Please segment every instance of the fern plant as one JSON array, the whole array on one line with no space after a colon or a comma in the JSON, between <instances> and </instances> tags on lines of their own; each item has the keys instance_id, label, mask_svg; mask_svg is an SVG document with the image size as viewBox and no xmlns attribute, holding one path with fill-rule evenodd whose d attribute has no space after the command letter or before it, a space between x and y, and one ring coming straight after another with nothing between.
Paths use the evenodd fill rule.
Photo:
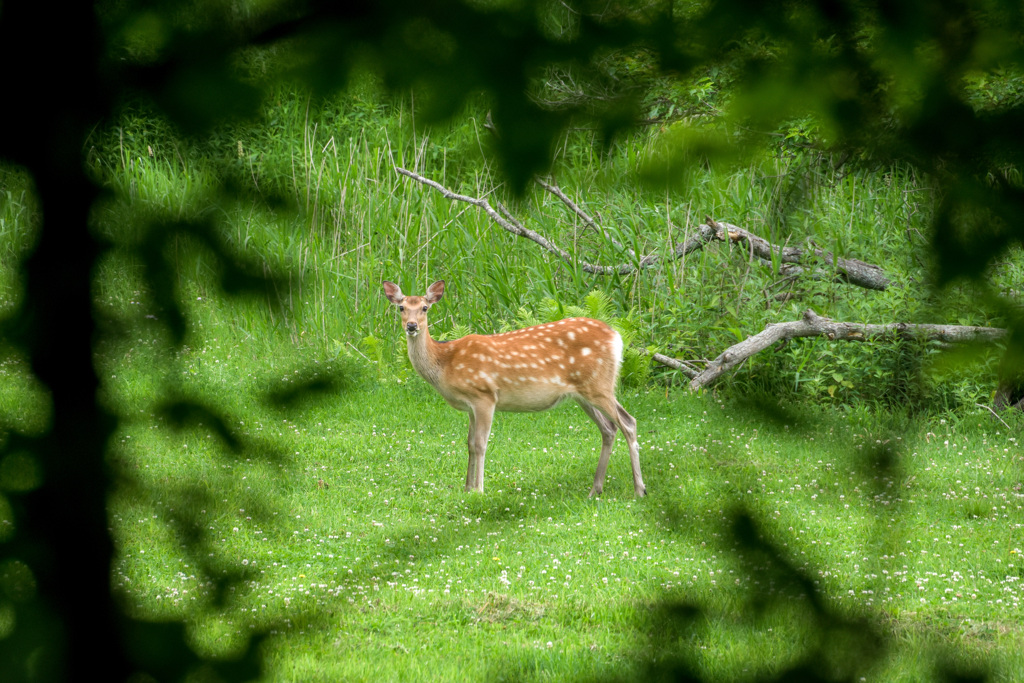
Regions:
<instances>
[{"instance_id":1,"label":"fern plant","mask_svg":"<svg viewBox=\"0 0 1024 683\"><path fill-rule=\"evenodd\" d=\"M363 338L359 345L359 350L370 363L377 373L379 377L383 377L385 370L385 346L380 339L371 334Z\"/></svg>"},{"instance_id":2,"label":"fern plant","mask_svg":"<svg viewBox=\"0 0 1024 683\"><path fill-rule=\"evenodd\" d=\"M474 332L466 323L456 323L449 332L439 336L439 341L445 341L459 339Z\"/></svg>"},{"instance_id":3,"label":"fern plant","mask_svg":"<svg viewBox=\"0 0 1024 683\"><path fill-rule=\"evenodd\" d=\"M611 323L614 316L612 315L613 307L611 299L608 294L602 290L594 289L585 297L584 302L587 317Z\"/></svg>"}]
</instances>

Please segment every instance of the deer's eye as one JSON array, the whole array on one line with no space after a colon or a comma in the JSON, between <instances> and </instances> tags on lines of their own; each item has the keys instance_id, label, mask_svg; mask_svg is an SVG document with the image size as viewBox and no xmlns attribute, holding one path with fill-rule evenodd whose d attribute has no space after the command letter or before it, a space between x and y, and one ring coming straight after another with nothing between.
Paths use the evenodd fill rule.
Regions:
<instances>
[{"instance_id":1,"label":"deer's eye","mask_svg":"<svg viewBox=\"0 0 1024 683\"><path fill-rule=\"evenodd\" d=\"M425 306L427 305L423 306L423 312L427 312L429 308L429 306Z\"/></svg>"},{"instance_id":2,"label":"deer's eye","mask_svg":"<svg viewBox=\"0 0 1024 683\"><path fill-rule=\"evenodd\" d=\"M399 305L398 308L398 309L400 312L404 312L405 309L404 306Z\"/></svg>"}]
</instances>

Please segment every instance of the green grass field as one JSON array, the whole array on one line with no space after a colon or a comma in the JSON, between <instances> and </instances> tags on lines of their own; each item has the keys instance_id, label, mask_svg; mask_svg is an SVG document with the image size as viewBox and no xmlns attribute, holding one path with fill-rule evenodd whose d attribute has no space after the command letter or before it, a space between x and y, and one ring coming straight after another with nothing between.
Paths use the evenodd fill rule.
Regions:
<instances>
[{"instance_id":1,"label":"green grass field","mask_svg":"<svg viewBox=\"0 0 1024 683\"><path fill-rule=\"evenodd\" d=\"M316 103L296 93L278 92L258 124L220 128L202 141L183 139L151 113L127 109L118 124L97 132L87 163L111 194L96 208L96 229L114 243L96 275L97 311L110 324L95 351L106 403L121 418L109 459L118 479L108 507L119 552L112 578L128 613L145 620L184 622L195 652L229 659L258 637L268 680L666 680L680 666L706 681L746 681L812 663L839 680L930 681L941 671L990 672L997 682L1024 679L1024 462L1017 437L1022 419L988 413L999 349L957 356L900 343L840 346L810 340L763 353L707 394L691 395L674 375L647 362L652 349L691 359L713 357L732 342L810 307L840 320L1003 324L992 293L1020 281L1019 254L1002 261L987 284L928 289L929 185L904 168L832 171L826 159L774 148L734 165L695 164L671 187L645 185L636 178L657 161L673 130L647 131L602 151L583 130L569 133L554 170L562 187L641 253L666 252L708 213L794 245L809 240L885 267L899 285L881 294L810 278L790 287L794 299L776 302L777 277L733 248L713 247L664 267L615 278L595 278L496 228L483 214L397 176L393 166L405 165L466 193L499 197L533 228L594 261L620 262L631 257L573 219L558 201L536 188L522 198L505 197L487 162L476 110L442 129L415 129L402 102L387 104L359 89L337 101ZM447 298L432 311L432 334L448 338L515 327L580 306L614 320L632 340L619 399L638 421L647 499L634 499L624 444L617 443L603 497L588 499L601 437L583 413L572 404L540 415L498 414L491 437L483 494L464 494L467 416L451 409L408 366L397 317L379 288L385 278L416 294L440 277L449 281ZM32 242L35 209L25 177L2 170L0 314L20 300L16 268ZM47 394L30 379L24 358L6 349L0 372L0 416L7 431L31 435L46 429ZM223 248L278 278L243 296L225 295ZM35 486L12 465L1 472L8 492ZM155 259L171 266L165 289L152 287ZM174 305L182 307L181 339L175 341Z\"/></svg>"},{"instance_id":2,"label":"green grass field","mask_svg":"<svg viewBox=\"0 0 1024 683\"><path fill-rule=\"evenodd\" d=\"M192 423L178 430L163 429L149 390L158 386L151 355L160 341L141 335L111 359L108 392L128 416L111 455L130 479L110 504L120 553L114 577L132 614L154 619L184 619L198 652L227 657L255 634L269 634L263 644L270 680L554 680L644 676L648 666L685 656L708 680L743 680L777 672L821 647L820 618L779 568L747 561L754 553L731 532L736 513L745 509L786 562L810 580L830 619L861 620L887 638L887 646L852 667L867 680L923 680L951 660L971 668L994 667L994 680L1016 680L1024 671L1021 450L1017 439L991 418L892 421L873 414L842 418L827 410L802 409L790 424L765 419L753 404L654 388L624 390L620 399L640 422L642 462L650 496L635 500L621 438L602 498L587 499L600 442L596 428L574 405L539 414L499 414L492 435L484 494L464 494L466 416L451 409L419 378L379 378L366 368L315 358L282 346L276 353L254 352L224 322L205 329L205 343L178 354L169 372L180 393L231 409L239 423L224 426L238 441L228 450L218 425ZM285 411L260 402L258 395L293 383L298 360L317 361L323 377L335 376L342 389ZM700 618L666 626L660 619L665 601L681 601L700 609Z\"/></svg>"}]
</instances>

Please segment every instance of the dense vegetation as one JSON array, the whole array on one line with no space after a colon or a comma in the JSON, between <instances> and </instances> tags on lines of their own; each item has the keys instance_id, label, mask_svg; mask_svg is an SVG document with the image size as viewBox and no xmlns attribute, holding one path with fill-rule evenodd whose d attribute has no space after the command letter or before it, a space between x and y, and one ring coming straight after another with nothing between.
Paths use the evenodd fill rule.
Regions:
<instances>
[{"instance_id":1,"label":"dense vegetation","mask_svg":"<svg viewBox=\"0 0 1024 683\"><path fill-rule=\"evenodd\" d=\"M472 331L494 331L565 316L569 306L586 306L592 315L616 320L633 345L625 381L643 383L652 371L662 381L673 381L672 373L652 366L645 354L658 351L688 360L708 358L773 321L795 319L808 307L838 320L1005 326L1006 303L1016 299L1020 265L1011 254L994 266L984 284L963 283L936 291L927 239L936 189L912 169L898 165L870 168L849 161L836 169L833 155L769 134L739 162L708 161L675 173L671 186L642 180L659 169L682 135L717 122L662 122L602 146L590 129L571 130L561 142L551 177L602 224L613 240L588 227L538 185L521 197L510 196L485 157L491 134L481 126L486 108L469 108L449 127L416 127L409 100L389 101L367 80L344 96L323 100L301 92L279 90L268 100L258 124L226 126L203 140L181 138L157 116L132 108L93 141L89 158L123 199L107 207L112 238L131 224L131 244L164 239L147 221L210 221L231 252L283 276L249 311L262 336L275 329L320 353L394 365L405 353L380 290L380 281L391 278L413 292L435 279L446 279L453 308L433 326L448 338ZM844 409L864 405L914 410L970 410L991 402L996 380L994 356L983 349L966 356L939 353L939 347L897 343L843 346L807 340L755 359L728 380L735 394L766 393L782 400L826 400ZM802 245L811 241L840 255L878 264L895 283L885 292L865 291L827 278L781 276L739 248L715 243L686 258L626 275L594 276L498 229L482 211L452 201L395 173L395 166L409 168L460 193L505 201L514 216L585 261L617 264L647 253L667 254L708 215L743 226L780 244ZM177 287L209 296L216 257L175 236ZM115 276L108 281L146 298L145 282ZM224 182L236 193L213 212L209 200Z\"/></svg>"},{"instance_id":2,"label":"dense vegetation","mask_svg":"<svg viewBox=\"0 0 1024 683\"><path fill-rule=\"evenodd\" d=\"M796 319L806 307L839 320L1016 326L1021 262L1011 219L1020 176L1009 128L1021 100L1009 20L976 12L973 34L935 20L948 34L988 44L989 52L958 51L953 40L897 45L907 17L846 16L857 29L822 38L840 19L811 5L744 13L728 49L710 48L722 7L679 6L676 20L694 22L684 49L660 43L646 5L594 14L471 3L439 34L434 9L399 6L420 21L403 27L327 12L276 25L309 40L283 45L254 3L228 22L257 45L238 50L233 33L170 4L139 14L116 2L98 13L108 51L81 82L116 98L62 110L42 91L19 121L24 130L79 130L81 144L36 148L15 136L0 151L19 164L0 167L0 317L4 324L0 480L0 660L17 680L50 680L99 657L80 635L108 633L111 676L290 680L690 676L696 680L923 678L939 672L1015 680L1021 673L1021 484L1016 413L989 413L998 373L1014 375L1015 346L947 350L935 344L796 341L755 357L706 395L688 394L674 371L650 363L652 351L698 361L775 321ZM414 294L439 277L449 282L445 301L431 312L434 336L453 338L582 313L612 321L628 341L622 400L639 421L649 500L632 501L618 453L602 499L584 500L597 446L597 432L574 410L497 418L484 496L461 493L465 417L447 408L414 374L379 282L389 278ZM675 262L664 259L707 215L738 224L779 244L815 245L881 266L894 283L883 292L857 289L830 276L784 277L740 248L716 243ZM493 204L588 262L621 263L659 253L661 266L597 277L497 228L486 215L395 173L398 165ZM497 15L534 40L550 63L520 80L493 84L523 52L451 65L452 55L488 54L478 37ZM910 79L810 90L801 110L785 94L853 67ZM952 102L944 122L984 143L969 155L960 136L941 136L919 104ZM316 32L317 19L381 32L343 34L360 48L333 52ZM605 228L597 232L531 178L541 169ZM112 57L129 65L113 90L106 81ZM68 599L77 585L94 586L86 608ZM16 24L19 5L5 3L3 31Z\"/></svg>"}]
</instances>

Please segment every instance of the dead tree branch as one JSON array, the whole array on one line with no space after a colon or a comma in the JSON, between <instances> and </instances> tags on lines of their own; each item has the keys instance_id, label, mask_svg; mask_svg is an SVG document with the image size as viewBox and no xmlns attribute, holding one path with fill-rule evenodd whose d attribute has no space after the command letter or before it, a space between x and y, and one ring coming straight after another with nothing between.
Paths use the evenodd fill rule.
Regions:
<instances>
[{"instance_id":1,"label":"dead tree branch","mask_svg":"<svg viewBox=\"0 0 1024 683\"><path fill-rule=\"evenodd\" d=\"M633 254L634 258L636 257L635 252L629 249L616 240L610 233L601 226L597 224L595 220L584 211L573 201L554 183L548 183L539 178L535 178L536 182L544 189L558 198L575 214L584 221L585 224L599 232L620 251L627 251Z\"/></svg>"},{"instance_id":2,"label":"dead tree branch","mask_svg":"<svg viewBox=\"0 0 1024 683\"><path fill-rule=\"evenodd\" d=\"M654 361L678 370L692 380L701 372L691 367L691 363L687 361L683 361L658 353L656 353L651 356Z\"/></svg>"},{"instance_id":3,"label":"dead tree branch","mask_svg":"<svg viewBox=\"0 0 1024 683\"><path fill-rule=\"evenodd\" d=\"M818 315L808 308L801 320L770 324L761 332L730 347L709 363L703 371L691 377L690 389L695 391L711 384L723 374L733 369L749 357L782 341L795 338L823 336L832 341L858 341L904 339L922 341L937 341L945 343L962 343L976 341L995 341L1006 336L1007 330L1000 328L948 325L895 323L889 324L866 324L834 321Z\"/></svg>"},{"instance_id":4,"label":"dead tree branch","mask_svg":"<svg viewBox=\"0 0 1024 683\"><path fill-rule=\"evenodd\" d=\"M718 240L725 240L727 235L730 241L737 242L746 241L752 254L765 261L772 262L773 256L781 265L780 275L796 275L802 273L809 253L835 270L833 275L848 283L868 289L883 291L889 286L890 281L879 266L854 259L840 258L825 250L814 248L808 250L786 246L780 247L773 245L768 241L744 229L726 222L715 221L710 217L706 217L706 224L715 229ZM829 276L834 276L829 272L825 272Z\"/></svg>"},{"instance_id":5,"label":"dead tree branch","mask_svg":"<svg viewBox=\"0 0 1024 683\"><path fill-rule=\"evenodd\" d=\"M628 274L654 266L661 260L661 255L654 253L640 257L636 253L613 240L616 247L622 249L634 257L634 261L615 265L594 264L578 259L540 234L524 226L510 214L507 209L499 204L497 210L485 199L455 193L438 183L401 167L395 167L398 173L437 190L444 198L470 204L482 209L499 227L515 235L529 239L567 263L579 265L585 272L602 275ZM701 225L694 234L673 248L670 257L673 261L699 249L716 238L714 227L707 225ZM570 201L567 206L582 216L586 216L577 206ZM585 220L596 227L595 223L588 216ZM607 233L597 227L607 239Z\"/></svg>"},{"instance_id":6,"label":"dead tree branch","mask_svg":"<svg viewBox=\"0 0 1024 683\"><path fill-rule=\"evenodd\" d=\"M705 223L685 240L673 247L664 260L676 260L703 247L711 241L745 242L752 261L756 258L762 264L781 263L780 276L794 276L804 273L809 261L817 260L825 263L828 267L814 269L813 277L837 278L854 285L875 290L885 290L891 282L880 267L862 261L837 257L830 252L815 248L804 249L786 246L780 247L738 226L707 217ZM599 224L555 184L536 179L539 185L557 198L589 227L597 231L616 248L630 257L631 261L613 265L592 263L579 259L539 233L526 227L502 205L492 206L486 198L469 196L453 192L439 183L401 167L395 167L398 173L434 189L447 199L471 204L481 209L501 228L515 235L529 239L560 259L571 264L578 264L585 272L602 275L628 274L655 266L663 260L662 254L656 251L643 256L615 239L610 232Z\"/></svg>"}]
</instances>

